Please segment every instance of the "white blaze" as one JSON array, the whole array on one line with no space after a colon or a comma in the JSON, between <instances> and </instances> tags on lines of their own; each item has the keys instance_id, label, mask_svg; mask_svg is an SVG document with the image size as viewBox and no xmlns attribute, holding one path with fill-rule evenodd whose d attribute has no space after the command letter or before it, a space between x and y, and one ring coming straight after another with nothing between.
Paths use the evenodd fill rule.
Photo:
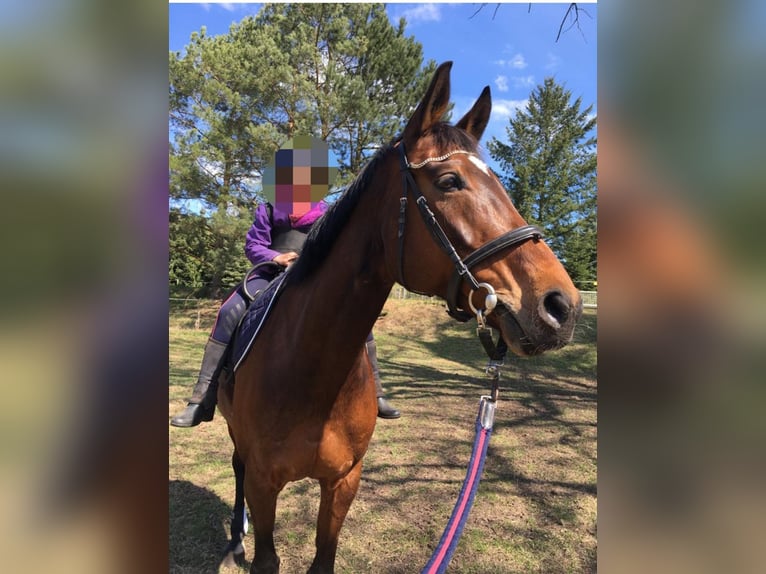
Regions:
<instances>
[{"instance_id":1,"label":"white blaze","mask_svg":"<svg viewBox=\"0 0 766 574\"><path fill-rule=\"evenodd\" d=\"M489 169L486 163L477 157L473 155L469 155L468 158L473 164L481 170L487 175L489 175Z\"/></svg>"}]
</instances>

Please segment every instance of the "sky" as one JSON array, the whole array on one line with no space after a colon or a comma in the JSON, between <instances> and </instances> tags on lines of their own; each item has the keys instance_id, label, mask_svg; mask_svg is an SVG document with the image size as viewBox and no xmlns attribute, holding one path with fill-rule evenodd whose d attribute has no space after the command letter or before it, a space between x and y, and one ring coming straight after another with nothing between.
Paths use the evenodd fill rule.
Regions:
<instances>
[{"instance_id":1,"label":"sky","mask_svg":"<svg viewBox=\"0 0 766 574\"><path fill-rule=\"evenodd\" d=\"M479 3L387 4L387 14L395 25L401 16L407 20L405 35L414 37L423 47L424 62L433 59L438 64L448 60L453 60L451 79L452 99L455 105L452 118L458 119L471 107L485 86L489 84L492 94L493 106L489 124L481 142L484 146L493 136L506 142L506 127L517 110L525 106L531 91L547 77L552 77L572 93L573 100L581 96L583 109L593 104L593 114L596 110L597 4L580 2L579 28L567 21L557 43L556 39L570 3L525 3L488 3L477 13ZM183 51L192 33L205 25L208 36L227 33L231 24L258 12L262 4L250 3L170 3L169 8L169 51Z\"/></svg>"}]
</instances>

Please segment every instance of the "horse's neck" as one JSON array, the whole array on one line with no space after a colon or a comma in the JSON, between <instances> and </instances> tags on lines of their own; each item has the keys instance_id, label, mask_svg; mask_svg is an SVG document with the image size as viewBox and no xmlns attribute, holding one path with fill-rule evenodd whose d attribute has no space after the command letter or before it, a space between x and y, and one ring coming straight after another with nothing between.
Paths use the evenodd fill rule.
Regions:
<instances>
[{"instance_id":1,"label":"horse's neck","mask_svg":"<svg viewBox=\"0 0 766 574\"><path fill-rule=\"evenodd\" d=\"M352 358L357 355L379 314L393 285L393 281L387 277L379 235L380 224L372 222L360 213L355 213L341 232L327 258L315 272L294 290L298 312L294 314L296 332L309 334L320 344L305 351L319 355L315 359L322 363L322 356L328 354L337 356L345 354ZM362 211L362 205L358 205L356 210Z\"/></svg>"}]
</instances>

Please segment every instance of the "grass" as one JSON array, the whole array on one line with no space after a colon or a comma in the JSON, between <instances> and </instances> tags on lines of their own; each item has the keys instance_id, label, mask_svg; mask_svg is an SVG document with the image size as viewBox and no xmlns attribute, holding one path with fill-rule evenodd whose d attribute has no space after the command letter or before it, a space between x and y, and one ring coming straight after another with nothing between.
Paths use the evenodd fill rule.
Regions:
<instances>
[{"instance_id":1,"label":"grass","mask_svg":"<svg viewBox=\"0 0 766 574\"><path fill-rule=\"evenodd\" d=\"M473 425L480 395L488 393L483 354L472 323L460 324L450 320L441 306L410 300L389 300L375 328L381 369L388 398L404 414L399 420L379 420L365 460L361 487L342 530L335 572L353 574L407 574L420 571L438 542L462 484L473 441ZM570 346L560 351L529 359L510 358L510 365L503 373L499 402L482 481L459 546L448 569L451 574L583 573L596 572L596 313L587 309ZM224 420L218 414L213 422L191 429L170 428L170 573L243 573L247 568L218 568L227 538L234 488L230 463L231 449ZM279 498L275 539L284 574L306 572L313 557L316 514L319 500L318 485L306 480L288 485ZM212 303L194 308L175 306L170 315L170 415L181 408L194 383L204 344L218 308ZM252 535L246 539L247 558L252 558Z\"/></svg>"}]
</instances>

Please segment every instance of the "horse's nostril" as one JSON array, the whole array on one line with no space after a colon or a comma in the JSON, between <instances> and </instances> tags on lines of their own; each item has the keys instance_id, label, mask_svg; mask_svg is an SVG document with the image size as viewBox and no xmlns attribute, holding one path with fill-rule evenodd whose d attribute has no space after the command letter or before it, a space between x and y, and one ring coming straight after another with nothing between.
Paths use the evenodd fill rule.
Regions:
<instances>
[{"instance_id":1,"label":"horse's nostril","mask_svg":"<svg viewBox=\"0 0 766 574\"><path fill-rule=\"evenodd\" d=\"M543 318L557 328L567 320L571 309L571 305L568 298L560 292L556 291L552 291L545 296L543 302L544 315ZM547 314L549 317L544 316Z\"/></svg>"}]
</instances>

